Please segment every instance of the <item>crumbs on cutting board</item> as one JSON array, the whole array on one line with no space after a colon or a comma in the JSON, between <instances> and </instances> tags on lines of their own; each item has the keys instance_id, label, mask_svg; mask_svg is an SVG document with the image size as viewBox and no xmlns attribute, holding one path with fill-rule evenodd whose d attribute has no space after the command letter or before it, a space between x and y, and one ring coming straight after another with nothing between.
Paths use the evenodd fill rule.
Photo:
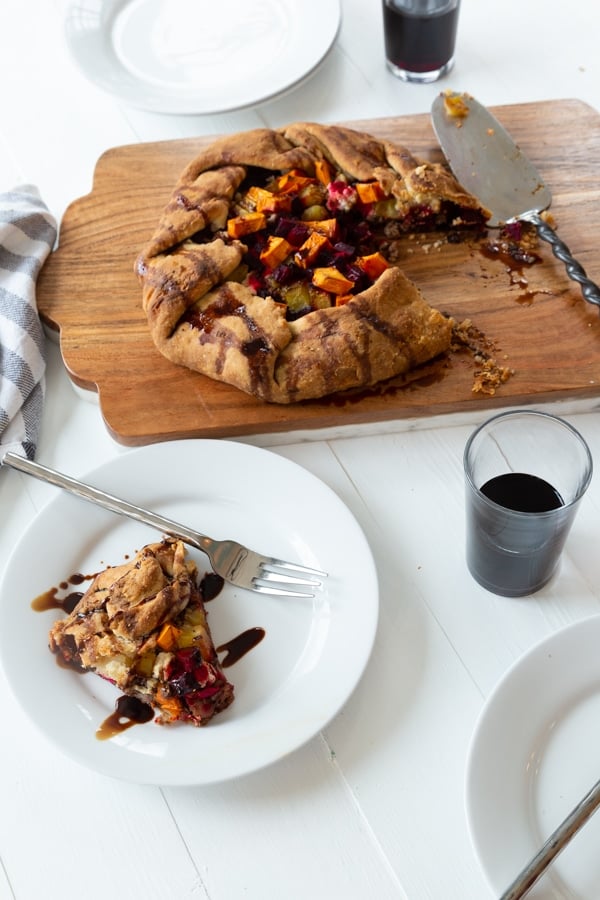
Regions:
<instances>
[{"instance_id":1,"label":"crumbs on cutting board","mask_svg":"<svg viewBox=\"0 0 600 900\"><path fill-rule=\"evenodd\" d=\"M471 392L494 396L498 387L507 382L514 373L513 369L498 362L496 358L497 351L493 344L480 330L475 327L470 319L465 319L459 323L453 322L451 351L457 352L468 350L472 355L476 365Z\"/></svg>"}]
</instances>

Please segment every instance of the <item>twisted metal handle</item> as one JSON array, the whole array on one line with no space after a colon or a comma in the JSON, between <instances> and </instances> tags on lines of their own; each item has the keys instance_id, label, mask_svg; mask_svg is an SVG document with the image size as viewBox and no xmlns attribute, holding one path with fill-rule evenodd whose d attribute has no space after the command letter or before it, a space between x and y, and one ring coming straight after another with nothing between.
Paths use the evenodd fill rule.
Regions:
<instances>
[{"instance_id":1,"label":"twisted metal handle","mask_svg":"<svg viewBox=\"0 0 600 900\"><path fill-rule=\"evenodd\" d=\"M580 284L583 296L588 302L600 306L600 288L586 274L585 270L573 257L568 247L558 236L552 227L535 212L531 212L518 217L533 224L537 230L539 237L550 244L555 257L564 263L569 277Z\"/></svg>"}]
</instances>

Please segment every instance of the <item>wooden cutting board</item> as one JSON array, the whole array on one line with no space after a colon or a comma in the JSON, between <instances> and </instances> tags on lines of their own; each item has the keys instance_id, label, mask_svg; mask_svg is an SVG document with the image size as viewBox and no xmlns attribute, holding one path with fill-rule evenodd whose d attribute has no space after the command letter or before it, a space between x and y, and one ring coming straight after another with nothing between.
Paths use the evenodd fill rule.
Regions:
<instances>
[{"instance_id":1,"label":"wooden cutting board","mask_svg":"<svg viewBox=\"0 0 600 900\"><path fill-rule=\"evenodd\" d=\"M127 446L187 437L227 437L305 431L316 436L317 430L429 415L596 396L600 391L600 317L597 309L587 303L546 244L540 244L541 263L520 269L488 256L474 243L451 244L420 239L405 242L403 269L418 284L431 304L461 320L469 318L486 339L495 359L515 372L492 396L472 391L478 363L471 352L455 352L406 385L400 380L372 389L289 406L267 405L235 389L174 365L160 355L149 338L134 269L135 258L149 237L182 169L211 138L197 138L117 147L106 152L97 163L91 193L68 206L61 225L59 245L46 264L38 281L38 306L45 324L60 331L61 353L70 376L78 386L98 392L102 415L113 438ZM552 209L558 232L593 279L600 283L600 114L578 100L564 100L498 107L494 112L537 166L553 193ZM417 154L436 161L442 158L427 115L420 115L345 123L403 144Z\"/></svg>"}]
</instances>

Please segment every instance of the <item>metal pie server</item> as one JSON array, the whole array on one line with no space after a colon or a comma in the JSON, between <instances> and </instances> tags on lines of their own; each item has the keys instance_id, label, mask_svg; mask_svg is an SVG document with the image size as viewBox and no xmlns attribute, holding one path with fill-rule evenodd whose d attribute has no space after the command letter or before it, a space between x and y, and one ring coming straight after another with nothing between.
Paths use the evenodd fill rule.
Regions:
<instances>
[{"instance_id":1,"label":"metal pie server","mask_svg":"<svg viewBox=\"0 0 600 900\"><path fill-rule=\"evenodd\" d=\"M600 781L598 781L588 793L567 816L551 835L540 850L530 861L502 895L499 900L519 900L526 895L553 861L591 816L600 806Z\"/></svg>"},{"instance_id":2,"label":"metal pie server","mask_svg":"<svg viewBox=\"0 0 600 900\"><path fill-rule=\"evenodd\" d=\"M488 227L498 227L518 221L529 222L536 227L539 237L550 244L554 255L564 263L569 277L580 284L583 296L589 302L600 306L600 289L586 274L585 270L573 257L569 249L552 228L539 214L551 205L552 196L537 170L497 119L473 97L465 93L444 92L435 98L431 111L433 127L440 145L455 176L465 189L478 198L481 204L491 211Z\"/></svg>"}]
</instances>

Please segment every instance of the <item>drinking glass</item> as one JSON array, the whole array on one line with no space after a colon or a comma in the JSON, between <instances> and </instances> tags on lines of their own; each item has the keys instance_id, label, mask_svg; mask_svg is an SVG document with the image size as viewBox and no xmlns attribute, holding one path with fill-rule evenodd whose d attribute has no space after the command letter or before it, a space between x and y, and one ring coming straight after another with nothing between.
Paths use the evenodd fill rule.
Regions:
<instances>
[{"instance_id":1,"label":"drinking glass","mask_svg":"<svg viewBox=\"0 0 600 900\"><path fill-rule=\"evenodd\" d=\"M383 0L383 18L385 47L387 66L394 75L408 82L425 83L435 81L451 70L453 65L460 0Z\"/></svg>"},{"instance_id":2,"label":"drinking glass","mask_svg":"<svg viewBox=\"0 0 600 900\"><path fill-rule=\"evenodd\" d=\"M590 483L593 467L591 453L583 437L568 422L551 414L530 410L515 410L494 416L476 429L467 442L464 454L464 468L466 488L466 557L469 570L477 582L490 591L503 596L514 597L530 594L544 586L554 574L580 502Z\"/></svg>"}]
</instances>

